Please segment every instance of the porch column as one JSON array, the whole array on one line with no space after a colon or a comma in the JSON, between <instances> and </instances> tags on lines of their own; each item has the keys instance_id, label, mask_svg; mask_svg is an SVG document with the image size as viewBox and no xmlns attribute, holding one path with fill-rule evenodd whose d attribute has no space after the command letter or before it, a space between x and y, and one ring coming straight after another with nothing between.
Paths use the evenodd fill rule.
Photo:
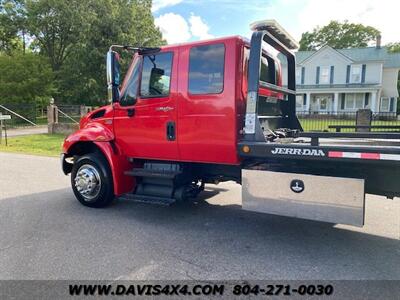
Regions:
<instances>
[{"instance_id":1,"label":"porch column","mask_svg":"<svg viewBox=\"0 0 400 300\"><path fill-rule=\"evenodd\" d=\"M377 98L377 93L378 92L374 91L372 92L371 93L371 111L374 113L378 112L379 110Z\"/></svg>"},{"instance_id":2,"label":"porch column","mask_svg":"<svg viewBox=\"0 0 400 300\"><path fill-rule=\"evenodd\" d=\"M306 102L305 111L310 112L310 107L311 97L311 93L309 92L307 93L306 94Z\"/></svg>"},{"instance_id":3,"label":"porch column","mask_svg":"<svg viewBox=\"0 0 400 300\"><path fill-rule=\"evenodd\" d=\"M338 110L339 100L339 93L337 92L334 93L333 106L333 110L334 114L336 114Z\"/></svg>"}]
</instances>

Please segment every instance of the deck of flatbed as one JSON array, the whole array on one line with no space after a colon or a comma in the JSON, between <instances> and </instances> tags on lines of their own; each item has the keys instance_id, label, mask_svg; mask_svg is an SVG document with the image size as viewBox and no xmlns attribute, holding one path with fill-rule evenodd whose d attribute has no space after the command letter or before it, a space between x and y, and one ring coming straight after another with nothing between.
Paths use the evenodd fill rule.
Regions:
<instances>
[{"instance_id":1,"label":"deck of flatbed","mask_svg":"<svg viewBox=\"0 0 400 300\"><path fill-rule=\"evenodd\" d=\"M305 133L301 132L294 138L288 138L278 139L273 142L259 142L243 141L239 143L238 148L239 155L244 158L275 159L317 160L320 161L336 161L338 160L350 162L380 163L384 164L391 163L400 163L400 133L339 133L311 132ZM244 151L244 146L248 147L249 151Z\"/></svg>"}]
</instances>

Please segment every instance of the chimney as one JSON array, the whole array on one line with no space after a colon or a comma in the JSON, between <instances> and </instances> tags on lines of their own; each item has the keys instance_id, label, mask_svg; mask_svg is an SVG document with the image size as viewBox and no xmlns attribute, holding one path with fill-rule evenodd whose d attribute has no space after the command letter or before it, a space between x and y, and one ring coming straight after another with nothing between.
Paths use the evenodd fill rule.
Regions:
<instances>
[{"instance_id":1,"label":"chimney","mask_svg":"<svg viewBox=\"0 0 400 300\"><path fill-rule=\"evenodd\" d=\"M376 48L379 49L381 48L381 41L382 37L380 34L376 36Z\"/></svg>"}]
</instances>

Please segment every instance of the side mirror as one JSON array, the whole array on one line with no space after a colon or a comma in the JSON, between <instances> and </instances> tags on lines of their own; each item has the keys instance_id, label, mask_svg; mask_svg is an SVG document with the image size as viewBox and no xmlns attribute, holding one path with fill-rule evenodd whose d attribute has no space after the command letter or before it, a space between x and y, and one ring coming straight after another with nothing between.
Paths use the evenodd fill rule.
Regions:
<instances>
[{"instance_id":1,"label":"side mirror","mask_svg":"<svg viewBox=\"0 0 400 300\"><path fill-rule=\"evenodd\" d=\"M111 102L118 102L119 100L119 85L121 84L120 79L120 71L119 54L116 52L111 50L107 52L107 64L106 68L107 74L108 99Z\"/></svg>"}]
</instances>

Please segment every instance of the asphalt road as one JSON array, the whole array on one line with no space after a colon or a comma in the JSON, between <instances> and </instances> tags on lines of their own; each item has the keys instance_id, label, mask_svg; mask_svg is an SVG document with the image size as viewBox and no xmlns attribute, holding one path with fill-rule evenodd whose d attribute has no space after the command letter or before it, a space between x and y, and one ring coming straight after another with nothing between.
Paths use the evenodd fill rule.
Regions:
<instances>
[{"instance_id":1,"label":"asphalt road","mask_svg":"<svg viewBox=\"0 0 400 300\"><path fill-rule=\"evenodd\" d=\"M240 186L231 183L209 186L203 196L210 199L191 205L162 207L125 201L118 201L108 209L92 209L82 206L75 200L69 185L69 178L61 173L58 159L42 157L0 153L0 279L244 279L400 279L400 199L388 200L382 197L368 196L366 202L366 225L362 228L316 222L242 211L240 207Z\"/></svg>"}]
</instances>

